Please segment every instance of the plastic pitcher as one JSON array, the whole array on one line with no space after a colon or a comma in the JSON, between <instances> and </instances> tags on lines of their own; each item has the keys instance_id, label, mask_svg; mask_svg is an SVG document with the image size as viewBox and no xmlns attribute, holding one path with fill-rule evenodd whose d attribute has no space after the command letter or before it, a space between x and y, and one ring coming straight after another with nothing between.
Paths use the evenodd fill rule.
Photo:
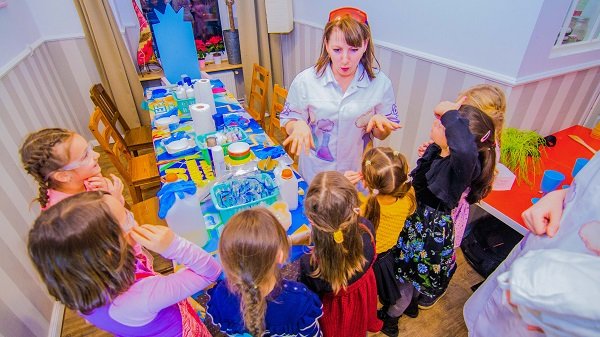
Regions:
<instances>
[{"instance_id":1,"label":"plastic pitcher","mask_svg":"<svg viewBox=\"0 0 600 337\"><path fill-rule=\"evenodd\" d=\"M296 176L290 168L285 168L277 172L277 182L280 188L280 191L283 201L287 203L289 210L293 210L297 209L298 205L298 182Z\"/></svg>"}]
</instances>

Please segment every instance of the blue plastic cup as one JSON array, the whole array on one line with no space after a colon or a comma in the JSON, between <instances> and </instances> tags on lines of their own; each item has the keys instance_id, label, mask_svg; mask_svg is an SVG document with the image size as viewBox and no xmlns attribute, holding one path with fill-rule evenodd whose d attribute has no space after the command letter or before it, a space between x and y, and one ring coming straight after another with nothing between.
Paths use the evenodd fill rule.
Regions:
<instances>
[{"instance_id":1,"label":"blue plastic cup","mask_svg":"<svg viewBox=\"0 0 600 337\"><path fill-rule=\"evenodd\" d=\"M554 170L545 170L542 179L540 188L542 193L545 194L550 192L556 189L565 179L565 175L558 171Z\"/></svg>"},{"instance_id":2,"label":"blue plastic cup","mask_svg":"<svg viewBox=\"0 0 600 337\"><path fill-rule=\"evenodd\" d=\"M574 179L575 177L580 170L589 162L589 159L585 158L577 158L575 162L572 171L572 175Z\"/></svg>"}]
</instances>

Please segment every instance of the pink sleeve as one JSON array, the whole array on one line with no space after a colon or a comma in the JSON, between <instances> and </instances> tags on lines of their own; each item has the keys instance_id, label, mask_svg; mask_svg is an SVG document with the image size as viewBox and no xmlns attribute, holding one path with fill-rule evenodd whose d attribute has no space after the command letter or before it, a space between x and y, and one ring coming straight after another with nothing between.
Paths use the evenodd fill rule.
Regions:
<instances>
[{"instance_id":1,"label":"pink sleeve","mask_svg":"<svg viewBox=\"0 0 600 337\"><path fill-rule=\"evenodd\" d=\"M170 247L162 254L165 258L172 259L188 267L170 275L158 275L145 278L135 283L123 294L116 298L109 310L110 316L122 324L133 326L138 326L146 324L152 320L160 310L176 303L192 295L205 288L216 280L221 272L221 267L213 257L198 246L177 235Z\"/></svg>"}]
</instances>

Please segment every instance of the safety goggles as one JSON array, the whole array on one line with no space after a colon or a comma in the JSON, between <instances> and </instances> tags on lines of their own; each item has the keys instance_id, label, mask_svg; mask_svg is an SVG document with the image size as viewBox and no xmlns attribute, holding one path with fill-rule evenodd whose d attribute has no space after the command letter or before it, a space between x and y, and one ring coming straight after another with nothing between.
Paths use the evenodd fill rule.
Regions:
<instances>
[{"instance_id":1,"label":"safety goggles","mask_svg":"<svg viewBox=\"0 0 600 337\"><path fill-rule=\"evenodd\" d=\"M351 7L341 7L331 11L329 15L329 22L334 20L343 18L345 16L349 16L361 23L368 25L367 14L363 11L357 8Z\"/></svg>"},{"instance_id":2,"label":"safety goggles","mask_svg":"<svg viewBox=\"0 0 600 337\"><path fill-rule=\"evenodd\" d=\"M94 158L94 151L92 145L88 144L87 148L80 159L67 164L62 167L58 169L48 173L45 178L47 179L53 174L59 171L67 171L75 169L80 167L92 165Z\"/></svg>"}]
</instances>

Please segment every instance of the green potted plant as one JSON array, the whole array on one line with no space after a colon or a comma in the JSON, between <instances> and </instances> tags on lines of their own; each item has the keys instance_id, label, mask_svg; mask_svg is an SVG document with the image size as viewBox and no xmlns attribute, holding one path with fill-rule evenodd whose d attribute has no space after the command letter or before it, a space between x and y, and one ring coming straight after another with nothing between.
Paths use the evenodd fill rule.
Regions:
<instances>
[{"instance_id":1,"label":"green potted plant","mask_svg":"<svg viewBox=\"0 0 600 337\"><path fill-rule=\"evenodd\" d=\"M545 144L544 138L534 131L526 130L521 130L514 128L505 128L502 134L501 143L501 155L500 162L516 174L518 181L523 181L530 185L534 183L528 179L528 174L531 169L534 173L540 169L541 153L540 147Z\"/></svg>"}]
</instances>

